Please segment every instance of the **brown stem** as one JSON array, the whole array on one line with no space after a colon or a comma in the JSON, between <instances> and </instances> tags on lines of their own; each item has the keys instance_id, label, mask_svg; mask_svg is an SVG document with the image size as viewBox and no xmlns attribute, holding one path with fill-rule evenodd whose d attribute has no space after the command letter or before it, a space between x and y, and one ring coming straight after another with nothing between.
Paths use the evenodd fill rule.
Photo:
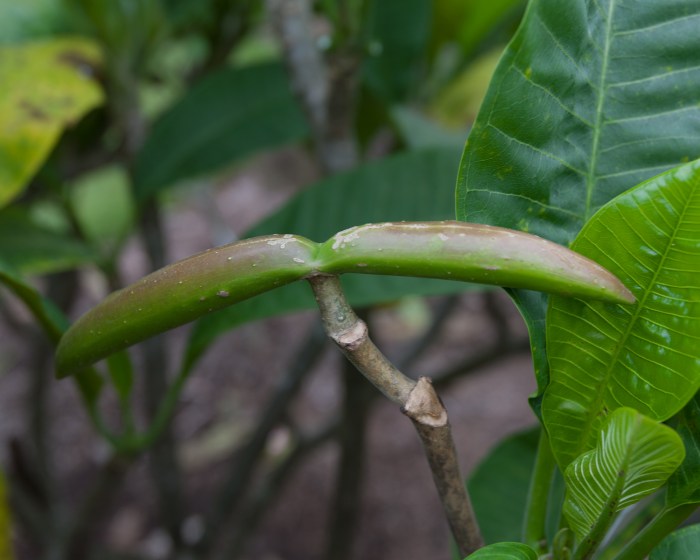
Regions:
<instances>
[{"instance_id":1,"label":"brown stem","mask_svg":"<svg viewBox=\"0 0 700 560\"><path fill-rule=\"evenodd\" d=\"M399 405L404 413L411 418L423 444L444 509L461 553L465 556L484 545L469 497L462 481L446 410L426 377L416 382L405 376L389 362L369 338L366 325L355 314L346 300L338 276L316 275L308 278L316 298L327 333L346 356L370 382L391 400Z\"/></svg>"}]
</instances>

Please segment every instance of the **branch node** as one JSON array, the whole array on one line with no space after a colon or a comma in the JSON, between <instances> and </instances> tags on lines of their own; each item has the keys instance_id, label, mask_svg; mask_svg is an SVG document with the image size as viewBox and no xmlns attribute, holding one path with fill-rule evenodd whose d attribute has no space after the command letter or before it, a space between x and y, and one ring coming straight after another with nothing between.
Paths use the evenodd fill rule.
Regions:
<instances>
[{"instance_id":1,"label":"branch node","mask_svg":"<svg viewBox=\"0 0 700 560\"><path fill-rule=\"evenodd\" d=\"M447 425L448 421L447 412L438 395L433 387L432 382L429 377L421 377L409 395L405 405L402 409L403 413L416 422L426 426L435 427L442 427Z\"/></svg>"},{"instance_id":2,"label":"branch node","mask_svg":"<svg viewBox=\"0 0 700 560\"><path fill-rule=\"evenodd\" d=\"M357 350L368 338L368 329L366 324L363 320L358 320L349 328L332 337L335 343L343 349L352 352Z\"/></svg>"}]
</instances>

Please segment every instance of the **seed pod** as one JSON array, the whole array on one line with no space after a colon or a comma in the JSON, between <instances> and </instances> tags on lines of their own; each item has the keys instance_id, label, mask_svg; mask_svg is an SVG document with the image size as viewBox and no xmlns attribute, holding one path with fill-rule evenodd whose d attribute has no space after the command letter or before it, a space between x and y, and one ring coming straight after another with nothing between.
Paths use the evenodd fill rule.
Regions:
<instances>
[{"instance_id":1,"label":"seed pod","mask_svg":"<svg viewBox=\"0 0 700 560\"><path fill-rule=\"evenodd\" d=\"M407 222L372 224L351 228L337 234L318 249L317 258L322 272L337 274L352 272L360 273L438 278L497 285L505 287L521 288L619 303L633 303L635 298L616 277L594 262L557 244L533 235L498 227L453 221L437 222Z\"/></svg>"},{"instance_id":2,"label":"seed pod","mask_svg":"<svg viewBox=\"0 0 700 560\"><path fill-rule=\"evenodd\" d=\"M274 235L245 240L203 252L165 267L114 293L84 315L64 334L57 349L56 366L59 377L69 375L111 354L157 334L189 322L201 316L301 278L310 272L316 244L302 237L290 235Z\"/></svg>"},{"instance_id":3,"label":"seed pod","mask_svg":"<svg viewBox=\"0 0 700 560\"><path fill-rule=\"evenodd\" d=\"M57 352L57 372L60 377L71 374L117 351L206 314L299 279L315 274L338 274L351 272L441 278L531 289L620 303L633 302L635 298L614 276L595 263L563 247L532 235L496 227L450 222L393 223L370 224L346 230L320 245L302 237L290 235L265 236L242 241L207 251L168 266L111 295L77 321L61 339Z\"/></svg>"}]
</instances>

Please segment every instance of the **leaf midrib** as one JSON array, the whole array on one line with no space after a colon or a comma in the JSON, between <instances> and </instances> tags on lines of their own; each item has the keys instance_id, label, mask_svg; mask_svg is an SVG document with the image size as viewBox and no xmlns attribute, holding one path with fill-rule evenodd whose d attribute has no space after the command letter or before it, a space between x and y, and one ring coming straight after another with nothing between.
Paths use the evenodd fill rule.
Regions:
<instances>
[{"instance_id":1,"label":"leaf midrib","mask_svg":"<svg viewBox=\"0 0 700 560\"><path fill-rule=\"evenodd\" d=\"M589 413L586 417L587 422L581 431L582 436L579 440L574 457L575 458L582 452L588 441L593 423L592 419L600 409L604 399L604 393L609 384L610 377L629 336L640 315L660 273L664 268L664 264L675 241L678 231L683 223L694 192L691 192L684 202L679 218L674 226L672 234L669 238L660 261L653 275L628 322L627 326L618 343L603 377L600 382L593 402L595 406L588 409Z\"/></svg>"},{"instance_id":2,"label":"leaf midrib","mask_svg":"<svg viewBox=\"0 0 700 560\"><path fill-rule=\"evenodd\" d=\"M586 179L586 205L584 215L584 224L588 221L592 215L591 204L593 190L597 182L596 174L600 140L603 123L603 108L605 101L605 93L607 86L607 78L610 48L612 41L612 23L615 4L616 0L610 0L608 8L603 56L601 72L598 87L598 97L596 106L595 123L593 131L593 136L591 152L591 158Z\"/></svg>"}]
</instances>

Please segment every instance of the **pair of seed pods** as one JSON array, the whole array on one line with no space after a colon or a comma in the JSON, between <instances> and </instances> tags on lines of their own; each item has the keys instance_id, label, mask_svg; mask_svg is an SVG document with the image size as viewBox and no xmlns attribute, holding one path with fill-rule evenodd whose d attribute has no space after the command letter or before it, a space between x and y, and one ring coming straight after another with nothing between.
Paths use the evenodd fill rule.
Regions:
<instances>
[{"instance_id":1,"label":"pair of seed pods","mask_svg":"<svg viewBox=\"0 0 700 560\"><path fill-rule=\"evenodd\" d=\"M559 245L529 234L491 226L449 221L437 222L408 222L369 224L342 231L321 244L296 235L275 235L252 238L209 250L165 267L114 293L84 315L64 334L57 351L57 370L59 377L70 375L115 352L204 315L291 282L321 274L359 273L437 278L529 289L618 303L631 303L635 298L616 277L594 262Z\"/></svg>"}]
</instances>

